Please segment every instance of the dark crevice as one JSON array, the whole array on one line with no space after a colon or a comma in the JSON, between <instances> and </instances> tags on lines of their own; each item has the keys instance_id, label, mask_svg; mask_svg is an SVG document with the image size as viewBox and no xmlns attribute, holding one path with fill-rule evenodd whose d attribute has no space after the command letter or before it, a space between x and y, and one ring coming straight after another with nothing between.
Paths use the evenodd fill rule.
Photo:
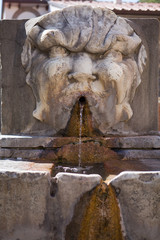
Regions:
<instances>
[{"instance_id":1,"label":"dark crevice","mask_svg":"<svg viewBox=\"0 0 160 240\"><path fill-rule=\"evenodd\" d=\"M82 106L83 105L86 103L86 100L84 96L83 96L79 98L79 102Z\"/></svg>"}]
</instances>

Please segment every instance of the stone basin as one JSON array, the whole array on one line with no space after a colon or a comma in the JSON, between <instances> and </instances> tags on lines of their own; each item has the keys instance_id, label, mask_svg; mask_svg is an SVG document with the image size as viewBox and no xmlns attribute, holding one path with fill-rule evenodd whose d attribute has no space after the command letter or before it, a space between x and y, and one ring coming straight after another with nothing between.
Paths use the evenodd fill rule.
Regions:
<instances>
[{"instance_id":1,"label":"stone basin","mask_svg":"<svg viewBox=\"0 0 160 240\"><path fill-rule=\"evenodd\" d=\"M104 237L108 240L114 239L118 240L122 239L143 240L141 239L152 240L157 240L160 233L159 225L160 213L160 203L159 199L160 187L160 172L123 172L117 176L109 176L104 183L98 174L85 174L59 173L53 178L50 172L54 164L36 163L31 163L27 161L1 160L0 165L0 236L1 240L6 240L10 239L15 240L26 240L29 238L32 240L47 240L50 238L57 240L69 239L82 239L84 240L97 239L97 230L99 235ZM109 232L100 227L107 221ZM116 206L119 206L120 212Z\"/></svg>"}]
</instances>

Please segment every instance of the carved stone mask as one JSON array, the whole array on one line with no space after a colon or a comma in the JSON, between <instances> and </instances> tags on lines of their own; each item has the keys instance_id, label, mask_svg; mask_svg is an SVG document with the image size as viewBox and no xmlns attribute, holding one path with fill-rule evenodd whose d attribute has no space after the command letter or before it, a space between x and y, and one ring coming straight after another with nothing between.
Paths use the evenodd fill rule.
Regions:
<instances>
[{"instance_id":1,"label":"carved stone mask","mask_svg":"<svg viewBox=\"0 0 160 240\"><path fill-rule=\"evenodd\" d=\"M113 129L121 122L127 121L132 117L133 113L130 104L134 97L136 89L141 82L141 76L146 62L147 54L140 38L134 31L125 19L117 16L111 11L107 9L97 8L93 8L89 6L72 6L61 10L55 11L38 18L30 20L26 23L26 29L27 37L22 54L22 63L27 73L26 80L31 87L36 100L36 108L32 114L35 118L52 126L55 132L65 128L70 118L73 107L77 100L82 96L87 99L92 116L93 123L104 134Z\"/></svg>"}]
</instances>

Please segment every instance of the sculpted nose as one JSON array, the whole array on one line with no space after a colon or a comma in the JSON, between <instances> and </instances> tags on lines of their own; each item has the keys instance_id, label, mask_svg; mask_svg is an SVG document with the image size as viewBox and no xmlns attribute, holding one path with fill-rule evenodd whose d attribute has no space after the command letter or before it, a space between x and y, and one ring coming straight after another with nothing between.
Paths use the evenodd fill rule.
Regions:
<instances>
[{"instance_id":1,"label":"sculpted nose","mask_svg":"<svg viewBox=\"0 0 160 240\"><path fill-rule=\"evenodd\" d=\"M92 71L93 69L93 65L91 57L86 53L79 53L78 55L77 53L72 63L72 71L68 76L68 77L71 82L78 81L78 82L85 81L94 81L96 78L95 74L94 76Z\"/></svg>"}]
</instances>

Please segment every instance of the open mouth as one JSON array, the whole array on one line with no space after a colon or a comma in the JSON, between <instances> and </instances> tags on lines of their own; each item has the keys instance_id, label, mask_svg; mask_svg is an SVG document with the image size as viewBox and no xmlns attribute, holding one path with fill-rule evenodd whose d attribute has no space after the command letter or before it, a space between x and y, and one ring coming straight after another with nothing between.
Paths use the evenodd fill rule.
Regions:
<instances>
[{"instance_id":1,"label":"open mouth","mask_svg":"<svg viewBox=\"0 0 160 240\"><path fill-rule=\"evenodd\" d=\"M82 95L79 99L79 103L82 105L84 105L86 102L86 98L83 96Z\"/></svg>"}]
</instances>

